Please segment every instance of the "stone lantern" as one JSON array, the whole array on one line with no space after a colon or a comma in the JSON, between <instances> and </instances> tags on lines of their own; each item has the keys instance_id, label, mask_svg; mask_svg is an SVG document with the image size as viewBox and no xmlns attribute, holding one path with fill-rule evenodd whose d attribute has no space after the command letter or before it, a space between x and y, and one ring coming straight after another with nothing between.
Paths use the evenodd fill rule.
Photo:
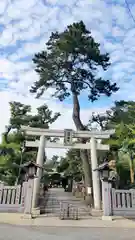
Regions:
<instances>
[{"instance_id":1,"label":"stone lantern","mask_svg":"<svg viewBox=\"0 0 135 240\"><path fill-rule=\"evenodd\" d=\"M98 168L93 171L99 171L101 182L102 180L102 195L103 211L103 215L106 216L110 216L112 215L111 198L112 200L111 194L112 184L114 184L115 183L117 179L117 175L116 171L112 170L110 167L110 162L105 162L102 164L100 164ZM114 162L113 165L114 167ZM111 164L112 166L112 163Z\"/></svg>"},{"instance_id":2,"label":"stone lantern","mask_svg":"<svg viewBox=\"0 0 135 240\"><path fill-rule=\"evenodd\" d=\"M113 161L105 162L99 165L97 169L93 170L95 171L99 171L100 177L101 180L111 182L115 182L117 179L117 174L115 170L114 170L116 165L114 161L115 160L111 160Z\"/></svg>"},{"instance_id":3,"label":"stone lantern","mask_svg":"<svg viewBox=\"0 0 135 240\"><path fill-rule=\"evenodd\" d=\"M94 171L99 171L100 179L103 180L104 180L108 181L109 177L109 175L110 171L108 162L104 162L104 163L99 165L98 168L94 169Z\"/></svg>"},{"instance_id":4,"label":"stone lantern","mask_svg":"<svg viewBox=\"0 0 135 240\"><path fill-rule=\"evenodd\" d=\"M28 179L32 179L36 177L38 168L44 168L40 166L39 165L32 161L30 161L25 163L21 165L20 164L22 178L27 181Z\"/></svg>"},{"instance_id":5,"label":"stone lantern","mask_svg":"<svg viewBox=\"0 0 135 240\"><path fill-rule=\"evenodd\" d=\"M28 185L27 186L28 191L27 192L26 202L27 202L25 209L25 213L30 213L32 217L33 207L33 202L36 194L37 194L34 189L35 189L35 181L38 179L37 174L38 169L42 169L44 168L40 166L33 161L30 161L25 163L21 165L20 164L21 172L22 176L24 180L24 184Z\"/></svg>"}]
</instances>

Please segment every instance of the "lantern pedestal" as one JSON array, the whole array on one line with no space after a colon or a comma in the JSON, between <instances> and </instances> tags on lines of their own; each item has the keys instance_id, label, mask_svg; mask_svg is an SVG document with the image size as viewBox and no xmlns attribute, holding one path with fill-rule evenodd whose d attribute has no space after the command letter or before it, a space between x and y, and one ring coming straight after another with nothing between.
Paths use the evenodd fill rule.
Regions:
<instances>
[{"instance_id":1,"label":"lantern pedestal","mask_svg":"<svg viewBox=\"0 0 135 240\"><path fill-rule=\"evenodd\" d=\"M40 191L39 193L40 189L40 182L38 177L34 179L33 195L32 208L33 210L38 208L38 203L39 197Z\"/></svg>"},{"instance_id":2,"label":"lantern pedestal","mask_svg":"<svg viewBox=\"0 0 135 240\"><path fill-rule=\"evenodd\" d=\"M27 187L26 196L25 200L24 213L24 218L29 218L27 219L31 218L36 217L39 215L40 215L40 208L34 208L33 205L33 198L34 190L33 192L34 188L34 180L35 180L34 178L30 178L29 180L28 178Z\"/></svg>"},{"instance_id":3,"label":"lantern pedestal","mask_svg":"<svg viewBox=\"0 0 135 240\"><path fill-rule=\"evenodd\" d=\"M24 214L31 214L32 212L32 205L33 191L34 179L29 179L27 183L27 188L25 201L25 205Z\"/></svg>"},{"instance_id":4,"label":"lantern pedestal","mask_svg":"<svg viewBox=\"0 0 135 240\"><path fill-rule=\"evenodd\" d=\"M103 216L111 216L112 214L112 204L111 195L112 183L107 180L102 180L102 193L103 209Z\"/></svg>"}]
</instances>

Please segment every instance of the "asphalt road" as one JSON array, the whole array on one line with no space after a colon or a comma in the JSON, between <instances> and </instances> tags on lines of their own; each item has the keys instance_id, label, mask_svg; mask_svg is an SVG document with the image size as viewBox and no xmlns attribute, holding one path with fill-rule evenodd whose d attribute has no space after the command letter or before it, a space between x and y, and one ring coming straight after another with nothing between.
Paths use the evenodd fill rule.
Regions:
<instances>
[{"instance_id":1,"label":"asphalt road","mask_svg":"<svg viewBox=\"0 0 135 240\"><path fill-rule=\"evenodd\" d=\"M84 240L82 239L89 240L115 240L113 239L122 240L133 240L135 236L135 231L134 229L130 229L100 228L71 228L61 228L33 227L23 227L7 225L0 225L0 240L29 240Z\"/></svg>"}]
</instances>

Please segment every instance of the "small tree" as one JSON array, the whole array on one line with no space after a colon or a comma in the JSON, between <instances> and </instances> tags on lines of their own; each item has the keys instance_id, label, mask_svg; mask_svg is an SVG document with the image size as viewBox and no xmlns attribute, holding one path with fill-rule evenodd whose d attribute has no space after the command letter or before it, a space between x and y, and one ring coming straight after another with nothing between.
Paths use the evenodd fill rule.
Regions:
<instances>
[{"instance_id":1,"label":"small tree","mask_svg":"<svg viewBox=\"0 0 135 240\"><path fill-rule=\"evenodd\" d=\"M58 113L54 113L49 109L47 105L40 106L37 110L37 114L33 115L31 113L31 106L22 104L23 103L17 102L10 102L10 111L11 115L10 119L9 124L6 128L6 132L3 135L2 142L0 145L0 179L3 179L3 176L9 184L14 184L15 180L17 176L20 175L20 169L18 174L18 169L12 166L14 162L19 165L23 162L36 159L37 151L37 149L32 148L28 148L24 151L22 156L21 148L25 137L22 133L21 129L21 125L28 125L31 127L40 127L48 129L50 125L51 124L58 118L60 114ZM12 129L12 133L10 132Z\"/></svg>"},{"instance_id":2,"label":"small tree","mask_svg":"<svg viewBox=\"0 0 135 240\"><path fill-rule=\"evenodd\" d=\"M81 181L83 176L82 165L82 163L80 157L80 153L79 149L71 149L69 150L68 150L65 157L61 157L58 168L56 169L60 172L64 172L66 176L67 175L71 175L74 179L78 181L78 180Z\"/></svg>"},{"instance_id":3,"label":"small tree","mask_svg":"<svg viewBox=\"0 0 135 240\"><path fill-rule=\"evenodd\" d=\"M122 100L120 101L116 101L113 107L109 110L103 115L99 114L93 114L90 124L92 123L96 123L103 129L108 129L112 128L115 129L115 134L114 134L110 137L111 138L103 141L103 142L110 145L110 154L111 158L113 156L117 161L119 169L119 172L123 178L124 174L120 172L126 172L128 169L130 172L130 179L131 183L134 183L134 179L135 157L135 138L134 140L135 132L135 102L133 101L126 101ZM126 166L125 168L125 164L126 162Z\"/></svg>"},{"instance_id":4,"label":"small tree","mask_svg":"<svg viewBox=\"0 0 135 240\"><path fill-rule=\"evenodd\" d=\"M77 129L80 130L86 130L86 128L83 124L80 118L80 107L78 98L81 92L85 90L89 100L94 101L98 99L101 95L105 95L109 97L112 93L118 90L115 83L111 84L109 80L105 80L100 77L96 76L99 69L106 70L110 64L108 54L101 54L100 49L100 44L96 43L91 35L90 31L87 30L83 22L82 21L78 23L74 23L66 28L65 31L60 33L56 32L51 34L49 40L46 44L46 50L36 54L33 60L36 66L35 70L39 75L39 80L35 82L31 89L31 93L37 93L37 97L40 97L47 89L52 88L56 90L53 96L57 98L62 101L71 95L73 100L73 120ZM91 173L88 155L86 150L81 150L81 158L83 163L83 167L85 174L85 182L87 187L92 186Z\"/></svg>"}]
</instances>

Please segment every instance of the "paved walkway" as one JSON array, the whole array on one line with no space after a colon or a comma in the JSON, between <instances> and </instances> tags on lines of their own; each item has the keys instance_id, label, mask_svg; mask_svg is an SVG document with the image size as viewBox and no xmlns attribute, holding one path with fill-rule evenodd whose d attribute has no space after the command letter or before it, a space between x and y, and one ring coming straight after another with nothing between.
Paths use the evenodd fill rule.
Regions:
<instances>
[{"instance_id":1,"label":"paved walkway","mask_svg":"<svg viewBox=\"0 0 135 240\"><path fill-rule=\"evenodd\" d=\"M126 228L121 230L122 229L118 229L98 228L84 228L67 228L45 227L22 227L7 225L0 225L0 240L29 240L46 240L44 239L51 240L84 240L82 239L89 240L111 240L115 239L120 240L133 240L135 236L135 229L130 229Z\"/></svg>"},{"instance_id":2,"label":"paved walkway","mask_svg":"<svg viewBox=\"0 0 135 240\"><path fill-rule=\"evenodd\" d=\"M5 223L14 225L25 226L33 226L52 227L66 227L85 228L123 228L121 229L128 228L134 228L135 230L135 220L127 219L120 217L114 218L114 220L113 221L107 220L106 221L96 217L90 217L89 219L73 220L61 220L57 217L52 217L40 216L34 219L27 218L27 217L21 214L4 213L0 213L0 223Z\"/></svg>"}]
</instances>

